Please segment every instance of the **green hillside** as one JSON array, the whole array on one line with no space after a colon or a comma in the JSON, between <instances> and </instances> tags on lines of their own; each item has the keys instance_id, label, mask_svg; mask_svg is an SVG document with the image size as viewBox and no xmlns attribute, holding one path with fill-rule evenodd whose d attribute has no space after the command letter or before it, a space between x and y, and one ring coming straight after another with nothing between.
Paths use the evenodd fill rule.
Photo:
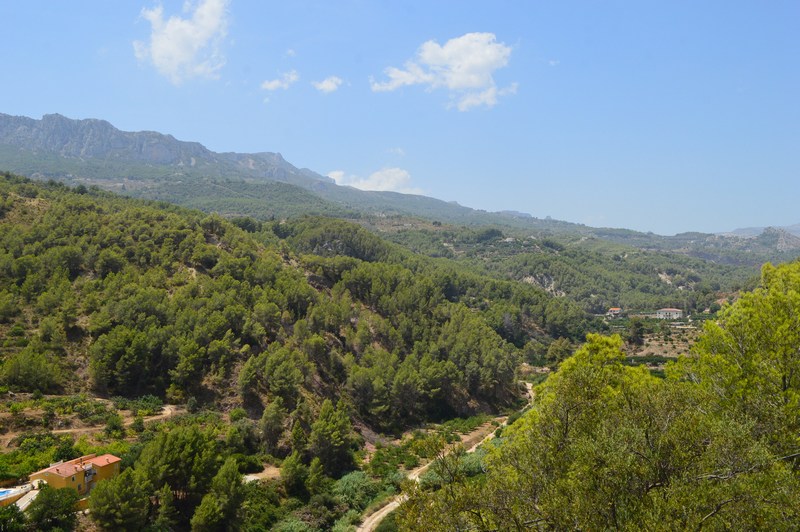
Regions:
<instances>
[{"instance_id":1,"label":"green hillside","mask_svg":"<svg viewBox=\"0 0 800 532\"><path fill-rule=\"evenodd\" d=\"M173 494L180 529L203 512L201 501L213 495L218 476L260 471L264 463L281 464L282 481L272 487L254 488L240 497L264 498L264 507L248 517L250 522L274 522L300 507L329 512L322 522L331 523L350 510L357 512L381 491L397 489L396 466L375 469L372 476L341 476L358 469L364 441L389 441L379 436L430 422L497 411L517 403L520 393L515 375L526 346L545 346L555 337L581 338L597 326L580 308L528 285L489 278L453 264L444 264L385 242L357 225L326 218L301 218L291 222L264 222L242 216L231 221L170 205L123 198L97 189L36 182L6 173L0 179L0 336L3 342L0 388L9 401L0 406L0 434L8 434L8 447L0 457L0 476L17 479L57 459L96 451L120 453L128 467L123 479L92 496L93 518L104 522L105 509L118 506L116 496L142 502ZM358 482L359 489L376 490L363 502L314 502L311 495L334 492L339 482ZM160 476L168 460L194 461L198 477ZM145 426L141 416L153 415L164 402L190 415ZM105 423L105 430L78 439L50 431L63 426L94 426ZM129 509L140 524L158 519L160 505L141 502L145 510ZM134 474L137 493L124 492ZM426 456L421 447L410 457Z\"/></svg>"},{"instance_id":2,"label":"green hillside","mask_svg":"<svg viewBox=\"0 0 800 532\"><path fill-rule=\"evenodd\" d=\"M248 218L236 221L251 233L217 216L115 197L98 191L73 190L58 184L43 186L12 176L3 178L2 267L3 332L17 339L7 346L4 379L9 387L30 391L84 391L133 396L149 393L180 401L195 397L214 402L224 401L232 388L265 400L280 394L289 406L299 401L299 387L323 397L347 396L366 419L394 402L410 405L393 396L393 378L410 378L419 384L411 412L404 408L371 419L385 426L401 426L416 420L468 411L482 401L501 403L514 397L513 377L520 346L533 339L546 341L551 336L581 337L589 322L581 311L530 286L487 278L404 251L348 223L314 217L289 223L261 223ZM418 380L429 373L440 375L434 381ZM385 384L374 388L378 373ZM370 380L369 393L359 387Z\"/></svg>"},{"instance_id":3,"label":"green hillside","mask_svg":"<svg viewBox=\"0 0 800 532\"><path fill-rule=\"evenodd\" d=\"M692 354L667 367L667 379L656 379L641 368L626 367L619 337L588 336L586 344L560 366L559 371L536 390L537 399L531 410L502 432L476 467L469 455L454 453L441 457L419 485L408 485L408 500L401 506L397 520L402 530L677 529L750 529L793 530L800 518L800 451L798 447L800 380L798 313L800 309L800 262L764 269L760 286L724 311L718 323L708 323Z\"/></svg>"},{"instance_id":4,"label":"green hillside","mask_svg":"<svg viewBox=\"0 0 800 532\"><path fill-rule=\"evenodd\" d=\"M602 314L610 307L621 307L627 311L642 312L664 307L678 307L693 315L717 306L716 301L727 297L754 282L760 264L723 264L664 250L646 250L594 237L549 233L533 235L503 227L470 228L403 219L393 223L384 221L374 225L374 229L387 239L429 256L446 258L493 276L512 279L538 286L555 295L566 297L580 305L588 312Z\"/></svg>"}]
</instances>

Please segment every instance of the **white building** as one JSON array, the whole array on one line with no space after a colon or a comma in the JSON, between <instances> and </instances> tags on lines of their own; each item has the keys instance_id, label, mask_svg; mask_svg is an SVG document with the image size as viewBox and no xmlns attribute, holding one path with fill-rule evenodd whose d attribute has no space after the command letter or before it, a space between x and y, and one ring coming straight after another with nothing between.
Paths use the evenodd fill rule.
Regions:
<instances>
[{"instance_id":1,"label":"white building","mask_svg":"<svg viewBox=\"0 0 800 532\"><path fill-rule=\"evenodd\" d=\"M656 319L681 319L683 316L683 312L681 309L671 308L665 308L657 310L656 315Z\"/></svg>"}]
</instances>

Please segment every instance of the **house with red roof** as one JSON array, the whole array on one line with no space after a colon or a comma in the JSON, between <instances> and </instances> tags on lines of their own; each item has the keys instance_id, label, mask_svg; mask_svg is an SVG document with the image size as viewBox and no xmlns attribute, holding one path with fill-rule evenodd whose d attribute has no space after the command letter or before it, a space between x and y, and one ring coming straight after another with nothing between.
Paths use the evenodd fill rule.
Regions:
<instances>
[{"instance_id":1,"label":"house with red roof","mask_svg":"<svg viewBox=\"0 0 800 532\"><path fill-rule=\"evenodd\" d=\"M72 460L55 463L44 469L31 474L29 478L31 483L35 485L39 482L45 482L53 488L62 488L69 487L76 490L81 496L90 492L97 482L119 475L121 459L111 454L98 455L90 454Z\"/></svg>"}]
</instances>

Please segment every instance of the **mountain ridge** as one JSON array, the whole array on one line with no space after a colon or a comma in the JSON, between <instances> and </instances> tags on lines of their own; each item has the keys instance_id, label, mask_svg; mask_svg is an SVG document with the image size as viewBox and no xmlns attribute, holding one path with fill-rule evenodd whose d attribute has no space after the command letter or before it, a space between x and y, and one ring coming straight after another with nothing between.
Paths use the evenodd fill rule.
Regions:
<instances>
[{"instance_id":1,"label":"mountain ridge","mask_svg":"<svg viewBox=\"0 0 800 532\"><path fill-rule=\"evenodd\" d=\"M307 169L299 169L287 162L280 153L264 152L255 153L213 152L198 142L177 140L174 136L153 131L126 132L101 119L88 119L74 120L59 114L46 114L39 120L21 116L13 116L0 113L0 144L11 146L34 152L43 152L77 160L96 159L173 167L176 174L192 174L190 168L222 177L227 173L236 173L243 177L299 183L306 183L310 180L333 183L332 179L315 173Z\"/></svg>"},{"instance_id":2,"label":"mountain ridge","mask_svg":"<svg viewBox=\"0 0 800 532\"><path fill-rule=\"evenodd\" d=\"M767 260L780 261L792 259L800 252L800 240L794 233L777 239L771 234L712 234L693 232L667 236L616 228L599 228L512 211L489 212L426 196L384 191L366 191L336 184L334 180L306 168L295 167L276 152L242 153L230 152L216 153L197 142L180 141L171 135L151 131L123 132L105 120L95 119L74 120L58 114L46 114L40 120L0 113L0 169L42 179L54 179L74 184L92 185L133 196L166 201L232 216L250 216L262 219L310 214L356 219L367 218L413 217L463 226L501 226L521 236L575 236L602 239L647 250L675 252L723 263L759 263Z\"/></svg>"},{"instance_id":3,"label":"mountain ridge","mask_svg":"<svg viewBox=\"0 0 800 532\"><path fill-rule=\"evenodd\" d=\"M487 214L498 217L488 223L523 220L529 225L531 221L549 229L564 227L574 230L581 225L554 220L540 220L528 214L509 211L491 213L430 197L387 191L366 191L336 184L334 180L306 168L298 168L285 160L280 153L266 152L253 153L213 152L199 143L178 140L171 135L151 131L125 132L100 119L71 119L58 114L46 114L40 120L0 113L0 161L6 170L26 175L93 184L116 191L141 190L136 195L158 199L147 192L181 177L224 180L228 183L265 183L269 181L279 181L305 189L347 208L356 206L370 214L423 216L434 213L453 223L475 224L474 216ZM122 187L123 178L135 182Z\"/></svg>"}]
</instances>

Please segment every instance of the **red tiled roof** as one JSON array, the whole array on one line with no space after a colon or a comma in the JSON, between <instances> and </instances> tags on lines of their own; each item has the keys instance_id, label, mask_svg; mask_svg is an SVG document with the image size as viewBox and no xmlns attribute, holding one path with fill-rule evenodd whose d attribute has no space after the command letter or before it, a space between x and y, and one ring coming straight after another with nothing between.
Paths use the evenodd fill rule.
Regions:
<instances>
[{"instance_id":1,"label":"red tiled roof","mask_svg":"<svg viewBox=\"0 0 800 532\"><path fill-rule=\"evenodd\" d=\"M69 477L83 471L88 463L97 467L103 466L121 461L120 458L110 454L105 454L98 457L92 454L90 454L61 463L55 464L49 467L31 474L32 475L39 475L48 473L63 477Z\"/></svg>"},{"instance_id":2,"label":"red tiled roof","mask_svg":"<svg viewBox=\"0 0 800 532\"><path fill-rule=\"evenodd\" d=\"M63 477L69 477L79 473L79 472L83 471L83 467L79 464L67 463L63 463L59 464L56 464L32 474L33 475L44 474L48 473Z\"/></svg>"},{"instance_id":3,"label":"red tiled roof","mask_svg":"<svg viewBox=\"0 0 800 532\"><path fill-rule=\"evenodd\" d=\"M121 461L121 458L115 456L110 454L105 454L100 456L87 459L86 461L91 463L96 466L103 466Z\"/></svg>"}]
</instances>

